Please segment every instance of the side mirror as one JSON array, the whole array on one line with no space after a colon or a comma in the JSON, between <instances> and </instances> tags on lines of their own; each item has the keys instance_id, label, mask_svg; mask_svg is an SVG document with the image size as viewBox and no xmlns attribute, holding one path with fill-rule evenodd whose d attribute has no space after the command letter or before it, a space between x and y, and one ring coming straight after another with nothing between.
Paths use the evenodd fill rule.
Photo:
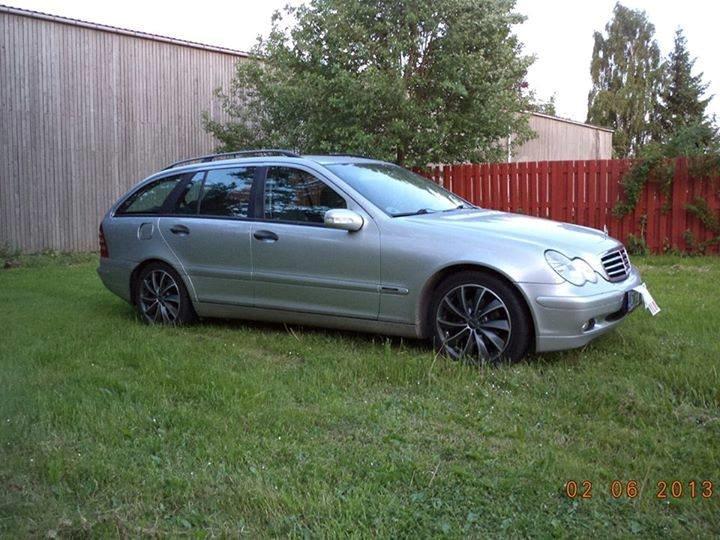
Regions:
<instances>
[{"instance_id":1,"label":"side mirror","mask_svg":"<svg viewBox=\"0 0 720 540\"><path fill-rule=\"evenodd\" d=\"M331 209L324 214L324 224L329 227L344 230L351 232L357 231L361 229L364 223L363 217L354 211L346 209Z\"/></svg>"}]
</instances>

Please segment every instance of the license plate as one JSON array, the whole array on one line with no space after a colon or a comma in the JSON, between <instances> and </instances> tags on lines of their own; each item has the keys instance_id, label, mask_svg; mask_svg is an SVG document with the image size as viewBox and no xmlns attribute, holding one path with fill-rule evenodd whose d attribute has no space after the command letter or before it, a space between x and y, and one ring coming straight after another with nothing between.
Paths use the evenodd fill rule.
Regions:
<instances>
[{"instance_id":1,"label":"license plate","mask_svg":"<svg viewBox=\"0 0 720 540\"><path fill-rule=\"evenodd\" d=\"M642 300L645 308L654 316L661 311L659 307L648 290L646 285L644 283L628 291L628 311L631 311L630 302L634 296L640 298L635 305L636 308Z\"/></svg>"}]
</instances>

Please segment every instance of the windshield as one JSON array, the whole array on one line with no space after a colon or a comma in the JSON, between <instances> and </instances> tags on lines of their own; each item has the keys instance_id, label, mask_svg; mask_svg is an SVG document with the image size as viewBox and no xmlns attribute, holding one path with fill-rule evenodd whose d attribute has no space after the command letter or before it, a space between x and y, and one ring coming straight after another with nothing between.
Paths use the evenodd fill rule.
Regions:
<instances>
[{"instance_id":1,"label":"windshield","mask_svg":"<svg viewBox=\"0 0 720 540\"><path fill-rule=\"evenodd\" d=\"M394 217L444 211L471 206L462 199L423 177L399 166L385 163L347 163L327 165L329 169L384 212Z\"/></svg>"}]
</instances>

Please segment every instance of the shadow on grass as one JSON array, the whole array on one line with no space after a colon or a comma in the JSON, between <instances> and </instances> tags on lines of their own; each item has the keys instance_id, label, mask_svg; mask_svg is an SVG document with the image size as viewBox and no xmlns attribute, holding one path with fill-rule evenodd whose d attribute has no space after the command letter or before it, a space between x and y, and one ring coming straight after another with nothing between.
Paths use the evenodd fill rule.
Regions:
<instances>
[{"instance_id":1,"label":"shadow on grass","mask_svg":"<svg viewBox=\"0 0 720 540\"><path fill-rule=\"evenodd\" d=\"M430 340L407 338L389 335L295 324L225 318L201 318L199 324L192 326L197 329L206 328L223 331L247 331L263 333L283 333L298 339L303 336L314 337L326 336L354 342L363 346L372 346L378 344L386 344L394 351L403 350L415 355L434 355L434 349ZM585 348L566 351L539 353L532 351L517 364L526 364L538 367L549 366L562 362L570 361L573 365L580 360ZM99 316L110 317L116 321L124 321L132 324L145 325L133 307L123 303L98 302L95 313ZM597 342L604 340L606 336L601 336ZM507 364L500 363L496 368Z\"/></svg>"}]
</instances>

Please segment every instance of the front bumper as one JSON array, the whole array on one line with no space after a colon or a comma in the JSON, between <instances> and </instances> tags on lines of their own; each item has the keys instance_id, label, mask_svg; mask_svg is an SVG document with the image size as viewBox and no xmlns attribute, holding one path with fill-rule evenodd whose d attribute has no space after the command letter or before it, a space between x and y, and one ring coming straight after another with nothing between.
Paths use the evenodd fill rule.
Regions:
<instances>
[{"instance_id":1,"label":"front bumper","mask_svg":"<svg viewBox=\"0 0 720 540\"><path fill-rule=\"evenodd\" d=\"M557 285L526 283L521 285L532 310L536 333L536 352L542 352L569 349L580 347L617 326L627 315L624 303L627 292L642 283L638 270L633 266L629 275L623 282L609 283L600 278L597 284L588 283L582 287L577 287L567 283Z\"/></svg>"}]
</instances>

